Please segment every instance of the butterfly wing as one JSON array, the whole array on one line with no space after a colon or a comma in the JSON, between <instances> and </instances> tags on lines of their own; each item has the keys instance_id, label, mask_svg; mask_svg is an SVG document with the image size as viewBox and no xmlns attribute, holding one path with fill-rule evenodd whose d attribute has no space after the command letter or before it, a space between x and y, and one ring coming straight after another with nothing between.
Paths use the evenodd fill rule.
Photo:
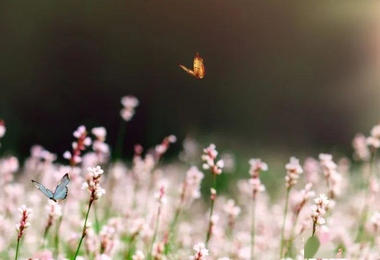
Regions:
<instances>
[{"instance_id":1,"label":"butterfly wing","mask_svg":"<svg viewBox=\"0 0 380 260\"><path fill-rule=\"evenodd\" d=\"M205 75L205 67L203 62L203 58L198 54L200 53L196 53L193 64L194 76L195 77L198 79L202 79Z\"/></svg>"},{"instance_id":2,"label":"butterfly wing","mask_svg":"<svg viewBox=\"0 0 380 260\"><path fill-rule=\"evenodd\" d=\"M194 71L191 70L180 64L179 66L190 75L194 77L196 77Z\"/></svg>"},{"instance_id":3,"label":"butterfly wing","mask_svg":"<svg viewBox=\"0 0 380 260\"><path fill-rule=\"evenodd\" d=\"M60 182L57 186L54 192L53 198L55 201L60 200L62 200L66 198L67 197L68 189L67 185L69 184L70 180L68 173L66 173L62 178Z\"/></svg>"},{"instance_id":4,"label":"butterfly wing","mask_svg":"<svg viewBox=\"0 0 380 260\"><path fill-rule=\"evenodd\" d=\"M53 197L53 192L46 188L40 183L36 181L32 180L33 184L44 194L50 199L54 198Z\"/></svg>"}]
</instances>

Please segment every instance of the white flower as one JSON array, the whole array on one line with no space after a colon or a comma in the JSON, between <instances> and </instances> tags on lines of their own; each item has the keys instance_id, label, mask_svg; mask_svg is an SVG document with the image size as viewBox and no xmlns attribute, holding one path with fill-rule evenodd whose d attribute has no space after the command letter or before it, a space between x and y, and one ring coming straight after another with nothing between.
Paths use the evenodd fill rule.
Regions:
<instances>
[{"instance_id":1,"label":"white flower","mask_svg":"<svg viewBox=\"0 0 380 260\"><path fill-rule=\"evenodd\" d=\"M204 244L202 243L198 243L193 247L196 252L197 253L193 256L191 256L190 255L189 260L200 260L205 259L204 256L208 256L209 254L208 250L206 249Z\"/></svg>"},{"instance_id":2,"label":"white flower","mask_svg":"<svg viewBox=\"0 0 380 260\"><path fill-rule=\"evenodd\" d=\"M292 157L291 156L290 161L285 167L287 171L287 174L285 178L286 182L286 187L290 188L296 184L299 177L299 175L303 173L303 170L300 164L298 159L294 157Z\"/></svg>"},{"instance_id":3,"label":"white flower","mask_svg":"<svg viewBox=\"0 0 380 260\"><path fill-rule=\"evenodd\" d=\"M102 195L106 194L106 192L103 188L102 189L99 185L95 192L95 199L100 199L98 198L102 197Z\"/></svg>"},{"instance_id":4,"label":"white flower","mask_svg":"<svg viewBox=\"0 0 380 260\"><path fill-rule=\"evenodd\" d=\"M22 205L19 209L18 207L18 210L21 215L26 214L26 216L30 216L32 214L33 210L26 207L26 205Z\"/></svg>"},{"instance_id":5,"label":"white flower","mask_svg":"<svg viewBox=\"0 0 380 260\"><path fill-rule=\"evenodd\" d=\"M207 249L206 249L204 244L203 243L200 243L196 244L193 248L196 252L200 252L203 253L201 254L205 256L209 255L209 253Z\"/></svg>"},{"instance_id":6,"label":"white flower","mask_svg":"<svg viewBox=\"0 0 380 260\"><path fill-rule=\"evenodd\" d=\"M379 148L380 146L380 139L370 136L371 137L367 137L366 142L369 145L375 148Z\"/></svg>"},{"instance_id":7,"label":"white flower","mask_svg":"<svg viewBox=\"0 0 380 260\"><path fill-rule=\"evenodd\" d=\"M88 183L86 182L84 182L81 187L83 189L88 189L89 187Z\"/></svg>"},{"instance_id":8,"label":"white flower","mask_svg":"<svg viewBox=\"0 0 380 260\"><path fill-rule=\"evenodd\" d=\"M224 211L229 215L234 218L235 218L239 215L241 211L240 207L236 206L235 205L235 201L231 199L229 199L226 204L223 208Z\"/></svg>"},{"instance_id":9,"label":"white flower","mask_svg":"<svg viewBox=\"0 0 380 260\"><path fill-rule=\"evenodd\" d=\"M47 204L46 209L49 215L53 217L58 217L62 215L62 207L57 203L52 200L49 200L48 202L48 206Z\"/></svg>"},{"instance_id":10,"label":"white flower","mask_svg":"<svg viewBox=\"0 0 380 260\"><path fill-rule=\"evenodd\" d=\"M367 146L366 137L362 134L356 134L352 142L352 145L355 151L356 160L357 159L367 161L370 159L370 152Z\"/></svg>"},{"instance_id":11,"label":"white flower","mask_svg":"<svg viewBox=\"0 0 380 260\"><path fill-rule=\"evenodd\" d=\"M300 164L299 165L299 160L297 158L293 157L291 157L290 160L290 162L285 166L287 171L298 174L302 174L303 172L303 170Z\"/></svg>"},{"instance_id":12,"label":"white flower","mask_svg":"<svg viewBox=\"0 0 380 260\"><path fill-rule=\"evenodd\" d=\"M96 166L95 168L88 167L87 169L90 174L92 177L97 178L103 174L104 172L101 168L100 166Z\"/></svg>"},{"instance_id":13,"label":"white flower","mask_svg":"<svg viewBox=\"0 0 380 260\"><path fill-rule=\"evenodd\" d=\"M129 95L130 96L125 96L121 98L121 103L124 107L129 108L134 108L138 106L139 104L139 102L137 98L133 96Z\"/></svg>"},{"instance_id":14,"label":"white flower","mask_svg":"<svg viewBox=\"0 0 380 260\"><path fill-rule=\"evenodd\" d=\"M375 138L380 139L380 124L375 126L374 126L371 131L371 136Z\"/></svg>"},{"instance_id":15,"label":"white flower","mask_svg":"<svg viewBox=\"0 0 380 260\"><path fill-rule=\"evenodd\" d=\"M327 196L323 194L322 195L321 193L319 198L315 198L314 201L317 204L323 205L327 205L329 202L329 200Z\"/></svg>"},{"instance_id":16,"label":"white flower","mask_svg":"<svg viewBox=\"0 0 380 260\"><path fill-rule=\"evenodd\" d=\"M63 155L64 158L70 160L72 156L70 152L69 151L65 151Z\"/></svg>"},{"instance_id":17,"label":"white flower","mask_svg":"<svg viewBox=\"0 0 380 260\"><path fill-rule=\"evenodd\" d=\"M84 134L86 134L86 127L82 125L81 126L80 125L76 131L74 131L73 136L77 138L79 138Z\"/></svg>"},{"instance_id":18,"label":"white flower","mask_svg":"<svg viewBox=\"0 0 380 260\"><path fill-rule=\"evenodd\" d=\"M177 140L176 136L174 135L169 135L168 137L168 141L171 143L175 143Z\"/></svg>"},{"instance_id":19,"label":"white flower","mask_svg":"<svg viewBox=\"0 0 380 260\"><path fill-rule=\"evenodd\" d=\"M135 260L144 260L145 258L145 256L142 251L138 250L134 253L136 254L132 256L132 259Z\"/></svg>"},{"instance_id":20,"label":"white flower","mask_svg":"<svg viewBox=\"0 0 380 260\"><path fill-rule=\"evenodd\" d=\"M0 138L1 138L5 135L6 131L6 129L4 125L0 125Z\"/></svg>"},{"instance_id":21,"label":"white flower","mask_svg":"<svg viewBox=\"0 0 380 260\"><path fill-rule=\"evenodd\" d=\"M97 139L104 141L107 134L107 132L105 128L103 127L96 127L91 130L92 134L96 136Z\"/></svg>"},{"instance_id":22,"label":"white flower","mask_svg":"<svg viewBox=\"0 0 380 260\"><path fill-rule=\"evenodd\" d=\"M101 255L96 256L95 260L111 260L113 259L109 256L105 254L101 254Z\"/></svg>"},{"instance_id":23,"label":"white flower","mask_svg":"<svg viewBox=\"0 0 380 260\"><path fill-rule=\"evenodd\" d=\"M260 159L258 159L253 158L249 160L249 163L251 167L250 170L250 172L263 171L267 171L268 169L268 165Z\"/></svg>"},{"instance_id":24,"label":"white flower","mask_svg":"<svg viewBox=\"0 0 380 260\"><path fill-rule=\"evenodd\" d=\"M130 121L135 113L134 110L132 110L124 108L124 110L123 108L120 112L121 117L126 121Z\"/></svg>"}]
</instances>

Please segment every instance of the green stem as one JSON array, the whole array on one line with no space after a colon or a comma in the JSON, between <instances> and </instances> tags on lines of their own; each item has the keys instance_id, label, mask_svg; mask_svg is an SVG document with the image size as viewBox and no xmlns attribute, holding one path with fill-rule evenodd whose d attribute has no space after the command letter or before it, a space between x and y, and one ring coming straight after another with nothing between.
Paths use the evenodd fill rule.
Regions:
<instances>
[{"instance_id":1,"label":"green stem","mask_svg":"<svg viewBox=\"0 0 380 260\"><path fill-rule=\"evenodd\" d=\"M317 221L314 221L313 224L312 237L314 236L316 231Z\"/></svg>"},{"instance_id":2,"label":"green stem","mask_svg":"<svg viewBox=\"0 0 380 260\"><path fill-rule=\"evenodd\" d=\"M51 225L48 225L45 229L43 237L43 249L47 248L46 247L47 241L47 236L48 232L50 229Z\"/></svg>"},{"instance_id":3,"label":"green stem","mask_svg":"<svg viewBox=\"0 0 380 260\"><path fill-rule=\"evenodd\" d=\"M98 218L97 213L97 209L96 204L94 204L94 208L95 222L95 230L96 234L98 234L100 230L100 227Z\"/></svg>"},{"instance_id":4,"label":"green stem","mask_svg":"<svg viewBox=\"0 0 380 260\"><path fill-rule=\"evenodd\" d=\"M253 197L251 201L251 216L252 214L251 223L251 260L255 259L254 258L254 247L255 229L255 197Z\"/></svg>"},{"instance_id":5,"label":"green stem","mask_svg":"<svg viewBox=\"0 0 380 260\"><path fill-rule=\"evenodd\" d=\"M208 247L208 243L210 239L211 235L212 220L211 219L213 215L214 203L216 198L215 198L211 200L211 208L209 218L209 225L206 238L205 245L206 249ZM217 190L216 189L216 174L213 174L213 189ZM213 196L212 194L211 196Z\"/></svg>"},{"instance_id":6,"label":"green stem","mask_svg":"<svg viewBox=\"0 0 380 260\"><path fill-rule=\"evenodd\" d=\"M290 188L287 188L286 198L285 205L284 213L283 222L281 233L281 237L280 254L280 259L281 259L283 254L284 240L284 233L286 218L287 213L288 209L288 202L289 198Z\"/></svg>"},{"instance_id":7,"label":"green stem","mask_svg":"<svg viewBox=\"0 0 380 260\"><path fill-rule=\"evenodd\" d=\"M122 120L120 125L118 135L115 152L115 159L119 159L121 158L123 143L124 143L124 139L126 128L126 121Z\"/></svg>"},{"instance_id":8,"label":"green stem","mask_svg":"<svg viewBox=\"0 0 380 260\"><path fill-rule=\"evenodd\" d=\"M89 206L87 211L84 224L82 232L82 235L76 251L75 255L73 259L75 260L78 255L80 248L84 238L86 235L86 233L87 227L86 227L89 214L91 206L94 200L91 198L89 202Z\"/></svg>"},{"instance_id":9,"label":"green stem","mask_svg":"<svg viewBox=\"0 0 380 260\"><path fill-rule=\"evenodd\" d=\"M169 248L171 241L175 241L175 231L176 225L178 221L179 217L181 213L180 207L178 207L175 212L175 215L173 220L170 226L169 233L169 242L165 245L164 254L167 255L169 251Z\"/></svg>"},{"instance_id":10,"label":"green stem","mask_svg":"<svg viewBox=\"0 0 380 260\"><path fill-rule=\"evenodd\" d=\"M296 215L294 220L293 225L291 230L289 239L287 245L287 254L284 256L289 256L289 254L288 254L291 248L293 242L296 237L294 233L294 231L298 221L299 214L301 210L301 208Z\"/></svg>"},{"instance_id":11,"label":"green stem","mask_svg":"<svg viewBox=\"0 0 380 260\"><path fill-rule=\"evenodd\" d=\"M128 260L131 259L132 247L135 239L138 233L136 233L132 235L129 240L128 245L128 249L126 254L124 255L126 255L126 259Z\"/></svg>"},{"instance_id":12,"label":"green stem","mask_svg":"<svg viewBox=\"0 0 380 260\"><path fill-rule=\"evenodd\" d=\"M15 260L19 259L18 258L18 256L19 248L20 238L18 238L17 241L16 251Z\"/></svg>"}]
</instances>

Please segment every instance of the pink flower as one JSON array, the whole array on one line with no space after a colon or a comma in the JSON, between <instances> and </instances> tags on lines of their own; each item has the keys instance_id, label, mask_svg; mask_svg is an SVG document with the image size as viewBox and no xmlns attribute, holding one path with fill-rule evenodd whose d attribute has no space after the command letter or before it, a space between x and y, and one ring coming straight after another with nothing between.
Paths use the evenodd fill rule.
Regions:
<instances>
[{"instance_id":1,"label":"pink flower","mask_svg":"<svg viewBox=\"0 0 380 260\"><path fill-rule=\"evenodd\" d=\"M205 259L206 258L204 257L209 255L209 251L206 249L204 244L202 243L198 243L193 247L196 252L194 256L190 256L189 259L190 260L201 260Z\"/></svg>"},{"instance_id":2,"label":"pink flower","mask_svg":"<svg viewBox=\"0 0 380 260\"><path fill-rule=\"evenodd\" d=\"M45 251L39 252L33 255L33 259L34 258L41 260L54 260L52 252L48 250L43 250Z\"/></svg>"},{"instance_id":3,"label":"pink flower","mask_svg":"<svg viewBox=\"0 0 380 260\"><path fill-rule=\"evenodd\" d=\"M202 154L202 159L205 163L203 165L203 169L211 169L211 172L214 174L218 175L222 173L222 170L224 166L224 164L223 160L220 160L215 163L215 160L218 154L218 153L214 144L210 144L209 147L208 147L203 150L204 152L203 156Z\"/></svg>"},{"instance_id":4,"label":"pink flower","mask_svg":"<svg viewBox=\"0 0 380 260\"><path fill-rule=\"evenodd\" d=\"M0 138L1 138L5 135L6 129L5 125L4 120L0 119Z\"/></svg>"},{"instance_id":5,"label":"pink flower","mask_svg":"<svg viewBox=\"0 0 380 260\"><path fill-rule=\"evenodd\" d=\"M123 109L120 112L121 117L126 121L130 121L135 113L135 109L139 104L139 102L137 98L133 96L123 96L121 100L121 104L123 105Z\"/></svg>"},{"instance_id":6,"label":"pink flower","mask_svg":"<svg viewBox=\"0 0 380 260\"><path fill-rule=\"evenodd\" d=\"M360 134L356 134L352 142L352 145L355 151L355 159L364 161L368 161L370 158L370 152L367 145L366 138L364 135L359 133Z\"/></svg>"},{"instance_id":7,"label":"pink flower","mask_svg":"<svg viewBox=\"0 0 380 260\"><path fill-rule=\"evenodd\" d=\"M16 230L18 234L18 240L21 239L22 236L24 232L24 230L30 226L30 224L28 221L29 216L32 214L33 210L31 209L26 208L25 204L24 206L23 204L18 210L21 215L21 219L19 223L16 224Z\"/></svg>"},{"instance_id":8,"label":"pink flower","mask_svg":"<svg viewBox=\"0 0 380 260\"><path fill-rule=\"evenodd\" d=\"M285 167L287 171L287 174L285 178L286 182L286 187L290 188L296 184L299 177L299 175L303 173L303 170L300 164L298 159L294 157L292 157L291 156L290 161Z\"/></svg>"},{"instance_id":9,"label":"pink flower","mask_svg":"<svg viewBox=\"0 0 380 260\"><path fill-rule=\"evenodd\" d=\"M262 159L251 159L250 158L249 163L251 167L250 170L251 176L254 172L263 171L267 171L268 169L268 165L264 162L260 160Z\"/></svg>"}]
</instances>

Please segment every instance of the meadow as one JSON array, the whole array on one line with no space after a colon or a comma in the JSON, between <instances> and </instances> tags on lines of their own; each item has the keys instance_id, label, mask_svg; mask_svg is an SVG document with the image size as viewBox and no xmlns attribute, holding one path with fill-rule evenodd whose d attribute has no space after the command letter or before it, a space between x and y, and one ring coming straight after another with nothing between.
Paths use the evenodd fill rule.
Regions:
<instances>
[{"instance_id":1,"label":"meadow","mask_svg":"<svg viewBox=\"0 0 380 260\"><path fill-rule=\"evenodd\" d=\"M162 142L151 148L135 144L133 157L126 163L119 160L111 160L111 151L120 157L123 142L128 136L126 129L134 115L139 103L134 96L126 96L121 99L122 107L120 114L122 121L117 147L113 150L107 142L107 130L101 126L91 129L81 125L73 132L73 143L63 155L58 155L37 144L31 148L31 155L21 166L17 157L8 155L0 159L0 259L94 259L98 260L117 259L150 260L169 259L213 259L217 260L240 259L301 259L317 257L325 259L339 258L352 259L379 259L380 245L379 163L376 152L380 146L380 124L368 130L368 135L358 134L352 139L354 158L336 158L322 151L317 158L307 158L304 162L292 156L281 172L275 174L284 181L277 191L281 194L274 202L266 189L265 174L271 166L255 156L245 163L250 167L245 178L229 184L234 186L234 194L220 191L220 180L231 161L223 160L218 150L218 144L210 144L200 148L194 139L186 139L183 143L183 150L179 155L180 160L164 164L162 159L172 143L179 141L174 134L163 138ZM0 122L0 140L6 137L6 122ZM68 161L65 165L56 162L58 156L62 156ZM203 196L200 189L208 191ZM205 182L207 176L212 182Z\"/></svg>"}]
</instances>

